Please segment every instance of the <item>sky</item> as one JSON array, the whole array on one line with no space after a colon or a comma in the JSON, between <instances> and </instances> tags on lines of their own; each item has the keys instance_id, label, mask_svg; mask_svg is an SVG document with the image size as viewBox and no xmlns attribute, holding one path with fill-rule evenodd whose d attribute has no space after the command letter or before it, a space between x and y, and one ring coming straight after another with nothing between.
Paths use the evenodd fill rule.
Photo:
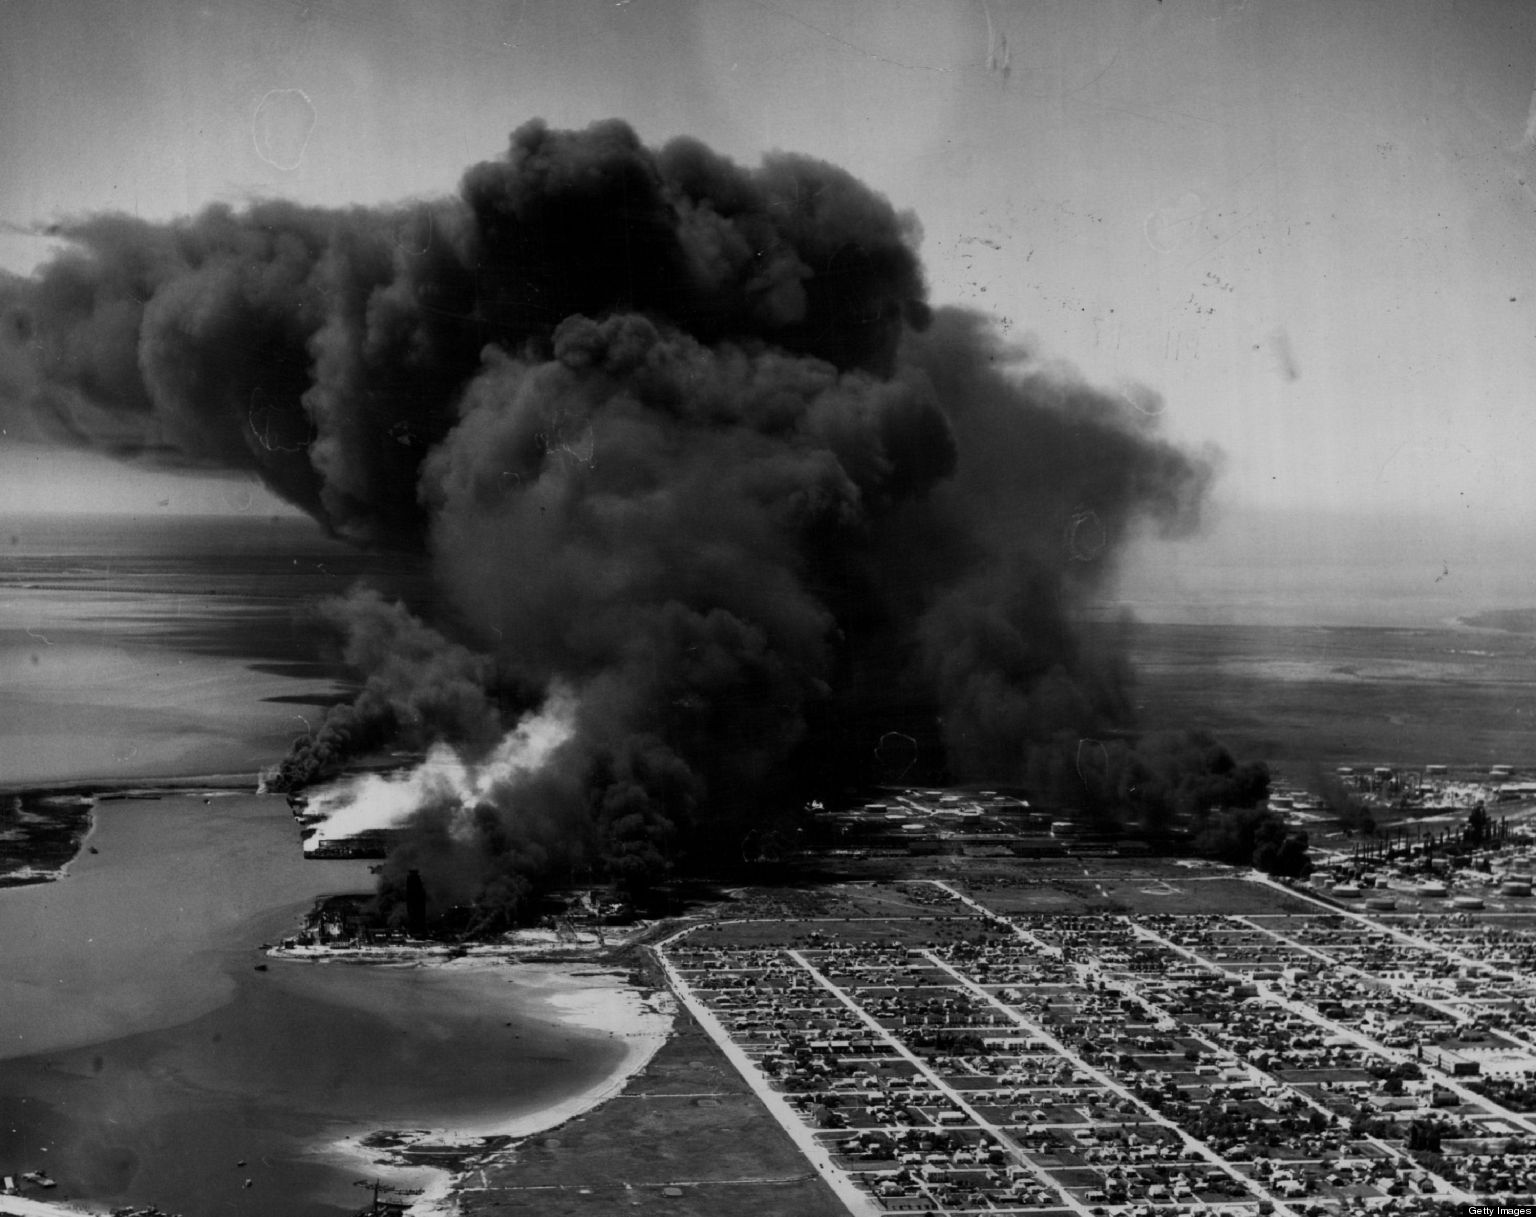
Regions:
<instances>
[{"instance_id":1,"label":"sky","mask_svg":"<svg viewBox=\"0 0 1536 1217\"><path fill-rule=\"evenodd\" d=\"M50 248L41 228L63 217L114 209L155 220L269 196L339 206L448 194L467 165L499 154L513 128L534 115L564 127L620 115L652 144L686 133L747 164L776 148L838 162L920 220L932 300L987 310L1011 338L1158 413L1168 436L1221 450L1217 509L1443 519L1452 530L1513 529L1536 513L1536 44L1536 5L1495 0L924 0L648 0L411 4L374 0L7 3L0 25L0 266L26 273ZM0 510L47 499L60 508L98 508L106 499L183 510L272 510L263 492L44 451L0 437Z\"/></svg>"}]
</instances>

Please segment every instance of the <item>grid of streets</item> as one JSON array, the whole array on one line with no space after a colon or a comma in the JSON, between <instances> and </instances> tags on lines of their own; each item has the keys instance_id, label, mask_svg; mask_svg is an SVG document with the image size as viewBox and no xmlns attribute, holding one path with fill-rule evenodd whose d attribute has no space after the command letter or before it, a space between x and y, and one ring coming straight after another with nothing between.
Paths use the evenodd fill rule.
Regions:
<instances>
[{"instance_id":1,"label":"grid of streets","mask_svg":"<svg viewBox=\"0 0 1536 1217\"><path fill-rule=\"evenodd\" d=\"M1041 1214L1269 1213L1305 1217L1377 1210L1409 1213L1527 1201L1536 1179L1536 932L1519 919L1450 917L1388 924L1334 910L1313 915L998 915L980 899L939 881L917 884L934 915L853 920L717 923L683 930L657 949L674 988L854 1213Z\"/></svg>"}]
</instances>

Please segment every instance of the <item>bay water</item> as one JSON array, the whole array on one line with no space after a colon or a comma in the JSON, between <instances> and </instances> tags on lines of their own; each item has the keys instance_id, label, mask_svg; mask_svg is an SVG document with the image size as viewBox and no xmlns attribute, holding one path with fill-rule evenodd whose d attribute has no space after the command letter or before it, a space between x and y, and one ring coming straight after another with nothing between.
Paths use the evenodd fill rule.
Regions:
<instances>
[{"instance_id":1,"label":"bay water","mask_svg":"<svg viewBox=\"0 0 1536 1217\"><path fill-rule=\"evenodd\" d=\"M358 552L326 537L305 519L40 517L0 523L0 787L153 785L155 779L217 774L249 791L194 790L98 801L90 843L60 882L0 890L0 1174L46 1169L64 1196L110 1205L153 1205L191 1217L335 1217L361 1209L369 1194L355 1184L391 1173L326 1147L376 1128L480 1128L555 1105L599 1082L624 1060L624 1047L606 1034L563 1022L548 986L520 985L515 968L466 970L362 967L269 960L257 948L291 933L316 896L371 888L364 863L305 861L284 800L254 794L258 774L347 690L315 608L364 577L403 597L420 593L419 571L406 559Z\"/></svg>"}]
</instances>

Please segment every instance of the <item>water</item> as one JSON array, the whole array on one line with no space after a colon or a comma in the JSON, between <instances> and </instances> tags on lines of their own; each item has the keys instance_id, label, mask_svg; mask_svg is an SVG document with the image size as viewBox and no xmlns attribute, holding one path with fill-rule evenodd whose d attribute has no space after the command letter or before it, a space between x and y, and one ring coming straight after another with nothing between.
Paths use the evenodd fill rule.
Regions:
<instances>
[{"instance_id":1,"label":"water","mask_svg":"<svg viewBox=\"0 0 1536 1217\"><path fill-rule=\"evenodd\" d=\"M339 1137L377 1126L480 1126L558 1102L613 1070L624 1052L612 1039L563 1026L539 995L506 977L277 964L258 974L253 946L286 934L314 894L368 886L360 864L302 862L281 800L186 797L102 804L94 846L63 883L0 892L0 1171L48 1168L66 1193L114 1203L156 1203L189 1215L333 1217L359 1208L370 1167L319 1152ZM0 538L0 784L257 771L280 756L291 736L345 691L312 623L313 603L375 569L408 594L421 594L419 571L330 543L305 522L74 520L9 523ZM1263 546L1233 543L1202 564L1197 552L1127 583L1121 602L1155 623L1128 633L1143 672L1135 690L1147 726L1209 726L1246 756L1302 762L1525 760L1536 746L1536 654L1530 637L1466 628L1465 615L1536 605L1529 566L1421 545L1418 564L1371 565L1376 551L1324 569L1306 552L1279 552L1272 539Z\"/></svg>"},{"instance_id":2,"label":"water","mask_svg":"<svg viewBox=\"0 0 1536 1217\"><path fill-rule=\"evenodd\" d=\"M1536 608L1536 567L1529 561L1530 541L1524 521L1511 520L1498 528L1453 516L1360 518L1323 511L1271 511L1235 508L1216 514L1208 529L1196 537L1178 540L1144 540L1127 554L1107 606L1129 608L1140 621L1245 627L1274 626L1453 627L1492 611Z\"/></svg>"},{"instance_id":3,"label":"water","mask_svg":"<svg viewBox=\"0 0 1536 1217\"><path fill-rule=\"evenodd\" d=\"M104 805L93 845L61 883L0 892L0 1067L0 1165L6 1173L46 1167L66 1194L117 1203L153 1203L186 1213L332 1217L358 1208L360 1168L317 1152L325 1143L372 1128L480 1128L557 1102L602 1080L624 1058L624 1046L605 1034L566 1026L540 993L521 985L513 968L454 971L272 961L263 973L257 945L289 930L315 894L367 886L364 863L302 861L286 806L277 798L177 796Z\"/></svg>"},{"instance_id":4,"label":"water","mask_svg":"<svg viewBox=\"0 0 1536 1217\"><path fill-rule=\"evenodd\" d=\"M406 596L421 594L420 571L404 558L361 553L324 537L312 522L281 517L270 520L176 518L148 521L133 517L36 517L0 521L0 765L0 786L92 779L113 780L213 773L251 773L271 764L342 692L333 639L316 623L315 608L324 597L343 593L364 575Z\"/></svg>"},{"instance_id":5,"label":"water","mask_svg":"<svg viewBox=\"0 0 1536 1217\"><path fill-rule=\"evenodd\" d=\"M269 961L255 949L290 932L316 895L370 888L364 863L303 861L292 820L282 799L208 793L100 802L91 846L60 883L0 891L0 1174L47 1168L65 1195L115 1205L151 1203L192 1216L331 1217L356 1211L366 1198L354 1181L382 1172L325 1147L368 1130L388 1127L482 1129L571 1098L608 1077L626 1056L622 1041L564 1023L545 990L518 981L516 970L379 969ZM6 520L0 539L0 786L234 772L254 779L325 706L346 692L312 616L320 597L343 592L364 572L409 595L420 590L419 572L406 561L361 554L323 538L307 521L72 519Z\"/></svg>"}]
</instances>

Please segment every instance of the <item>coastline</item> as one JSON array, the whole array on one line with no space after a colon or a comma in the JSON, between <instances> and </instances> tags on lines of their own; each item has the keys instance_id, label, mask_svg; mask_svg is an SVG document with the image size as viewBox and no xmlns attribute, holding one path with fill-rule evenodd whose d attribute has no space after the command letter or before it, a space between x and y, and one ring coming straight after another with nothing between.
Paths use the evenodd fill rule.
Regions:
<instances>
[{"instance_id":1,"label":"coastline","mask_svg":"<svg viewBox=\"0 0 1536 1217\"><path fill-rule=\"evenodd\" d=\"M96 1217L111 1212L107 1207L82 1207L79 1203L42 1201L34 1198L0 1193L0 1214L18 1217L80 1217L87 1214Z\"/></svg>"},{"instance_id":2,"label":"coastline","mask_svg":"<svg viewBox=\"0 0 1536 1217\"><path fill-rule=\"evenodd\" d=\"M667 1041L670 1000L627 982L624 967L589 958L497 966L512 984L492 984L469 1006L448 980L429 1002L428 1040L448 1025L508 1022L506 1056L466 1061L465 1039L421 1105L366 1103L333 1114L315 1103L299 1119L279 1111L231 1150L169 1100L144 1107L140 1098L160 1098L155 1069L183 1079L190 1095L236 1078L265 1048L251 1017L228 1014L238 993L265 995L255 1009L298 1008L313 1054L330 1048L325 999L352 1018L353 1005L371 1018L369 1029L388 1044L401 1041L401 979L355 975L330 988L265 970L257 946L287 932L319 884L346 893L372 886L363 863L299 857L290 816L257 804L263 774L318 711L349 691L351 674L317 652L303 611L380 564L338 543L267 532L254 549L202 524L146 531L113 516L26 530L6 582L0 649L14 693L0 725L10 747L0 797L90 801L66 857L61 829L16 884L0 883L9 933L26 958L10 957L0 983L1 1060L72 1056L34 1088L13 1091L42 1110L52 1088L84 1079L103 1095L28 1143L11 1127L6 1166L41 1166L29 1155L67 1148L64 1137L121 1136L122 1155L138 1147L152 1116L258 1177L240 1212L258 1207L267 1185L258 1151L261 1137L290 1154L293 1193L321 1175L320 1154L345 1151L370 1174L382 1151L361 1141L382 1126L448 1126L422 1136L464 1138L478 1154L567 1121L619 1091ZM0 1195L0 1215L108 1213L120 1192L60 1169L65 1153L47 1152L58 1190ZM423 1213L442 1209L459 1172L419 1164L435 1194L418 1197ZM412 759L395 751L360 758L352 766L388 768ZM349 1004L340 1000L372 979L391 992ZM167 1209L197 1210L146 1183L139 1190ZM526 1086L505 1065L523 1050L531 1062ZM566 1051L557 1044L562 1023L584 1047ZM125 867L148 866L149 879L127 884ZM388 574L408 586L414 570L389 565Z\"/></svg>"},{"instance_id":3,"label":"coastline","mask_svg":"<svg viewBox=\"0 0 1536 1217\"><path fill-rule=\"evenodd\" d=\"M673 1022L671 996L633 981L623 940L570 941L530 930L526 940L467 949L423 947L366 958L327 950L316 977L343 962L363 986L360 962L394 972L439 973L448 986L474 995L476 1018L500 1028L503 1019L531 1019L530 1031L545 1042L567 1027L598 1051L572 1076L583 1088L559 1095L547 1087L524 1092L517 1082L477 1090L478 1097L445 1120L442 1105L395 1106L392 1114L359 1107L349 1120L302 1133L295 1162L395 1184L396 1198L410 1204L418 1217L453 1214L467 1161L487 1163L525 1139L591 1110L622 1089L668 1040ZM273 973L251 981L245 952L283 932L273 914L286 925L312 902L312 878L324 874L347 890L363 871L362 864L288 861L262 877L252 864L292 833L288 815L275 815L241 780L222 788L201 780L160 784L117 782L108 797L128 800L121 816L95 808L87 840L100 846L100 855L83 843L70 865L70 884L45 883L6 890L7 900L38 923L37 985L56 975L86 975L91 969L73 966L71 951L84 950L73 939L56 943L58 918L52 912L60 899L104 906L111 914L93 922L117 937L107 955L125 972L111 981L132 997L143 987L162 999L169 983L143 973L134 953L146 953L152 971L169 957L163 939L148 943L131 927L164 921L175 939L206 934L210 919L237 919L242 943L225 943L203 960L213 991L176 998L177 1018L189 1010L198 1018L218 1018L229 979L275 994L282 950L272 947ZM67 1199L24 1185L19 1194L0 1196L0 1214L14 1212L43 1217L108 1213L107 1193L86 1191L66 1176L60 1180ZM125 1039L122 1026L63 1029L51 1020L37 1050L66 1053ZM158 880L118 891L124 858L146 850L169 875L221 875L216 883L185 886ZM127 1036L154 1035L169 1024L157 1007L140 1011ZM214 871L192 861L216 835L222 861ZM165 851L158 822L169 817L186 828L175 835L178 851ZM123 1076L133 1058L114 1049L109 1061L114 1076ZM306 984L311 1007L326 991ZM246 925L245 904L264 911ZM238 1034L239 1022L219 1025L225 1035ZM230 833L239 822L253 826L255 832ZM399 1013L398 996L379 1008ZM191 982L179 971L171 988ZM287 956L297 963L307 955L301 950Z\"/></svg>"},{"instance_id":4,"label":"coastline","mask_svg":"<svg viewBox=\"0 0 1536 1217\"><path fill-rule=\"evenodd\" d=\"M81 778L0 783L0 799L52 801L77 800L85 805L83 829L75 836L70 856L53 865L37 865L34 857L8 867L0 861L0 890L56 882L68 877L72 866L85 854L97 832L103 803L159 799L174 795L201 795L206 799L265 793L263 772L202 772L137 780L119 776L97 780ZM404 762L398 756L364 759L357 768L387 768Z\"/></svg>"},{"instance_id":5,"label":"coastline","mask_svg":"<svg viewBox=\"0 0 1536 1217\"><path fill-rule=\"evenodd\" d=\"M420 1194L407 1210L408 1217L451 1217L458 1212L455 1196L474 1170L515 1151L522 1140L551 1130L599 1106L621 1092L632 1077L644 1068L671 1036L677 1003L666 990L642 991L621 972L598 961L560 963L467 957L404 965L446 970L477 971L515 967L520 989L528 991L563 1024L601 1032L624 1042L624 1056L606 1077L578 1093L546 1107L452 1128L359 1131L323 1147L322 1155L350 1168L387 1178L396 1191L419 1188ZM441 1165L412 1160L413 1155L442 1158Z\"/></svg>"},{"instance_id":6,"label":"coastline","mask_svg":"<svg viewBox=\"0 0 1536 1217\"><path fill-rule=\"evenodd\" d=\"M455 1217L459 1210L456 1196L475 1172L514 1152L526 1138L548 1132L596 1108L616 1096L671 1038L677 1006L668 990L642 991L624 972L599 962L508 961L481 957L426 961L405 965L439 970L480 971L516 967L519 984L563 1023L601 1032L624 1042L625 1052L617 1067L587 1089L550 1106L453 1128L359 1131L317 1148L316 1155L381 1181L393 1194L415 1193L406 1217ZM105 1203L45 1200L34 1196L0 1195L0 1214L15 1213L19 1217L99 1217L111 1211ZM409 1160L413 1151L444 1159L440 1164Z\"/></svg>"},{"instance_id":7,"label":"coastline","mask_svg":"<svg viewBox=\"0 0 1536 1217\"><path fill-rule=\"evenodd\" d=\"M97 827L97 797L89 793L24 790L0 794L5 806L0 812L6 831L0 843L0 889L52 883L62 879L85 853Z\"/></svg>"},{"instance_id":8,"label":"coastline","mask_svg":"<svg viewBox=\"0 0 1536 1217\"><path fill-rule=\"evenodd\" d=\"M204 790L224 792L255 792L260 775L254 771L160 775L149 780L122 777L51 779L0 783L0 796L20 794L63 795L127 798L150 798L165 794Z\"/></svg>"},{"instance_id":9,"label":"coastline","mask_svg":"<svg viewBox=\"0 0 1536 1217\"><path fill-rule=\"evenodd\" d=\"M209 798L236 795L256 789L250 774L218 773L157 778L150 782L131 782L120 778L98 781L87 779L0 783L0 799L43 802L76 801L83 806L83 825L74 833L69 855L53 865L39 865L36 844L23 851L23 859L12 866L0 861L0 890L58 882L68 877L72 868L91 847L100 825L100 809L103 802L161 798L171 794L200 793Z\"/></svg>"}]
</instances>

